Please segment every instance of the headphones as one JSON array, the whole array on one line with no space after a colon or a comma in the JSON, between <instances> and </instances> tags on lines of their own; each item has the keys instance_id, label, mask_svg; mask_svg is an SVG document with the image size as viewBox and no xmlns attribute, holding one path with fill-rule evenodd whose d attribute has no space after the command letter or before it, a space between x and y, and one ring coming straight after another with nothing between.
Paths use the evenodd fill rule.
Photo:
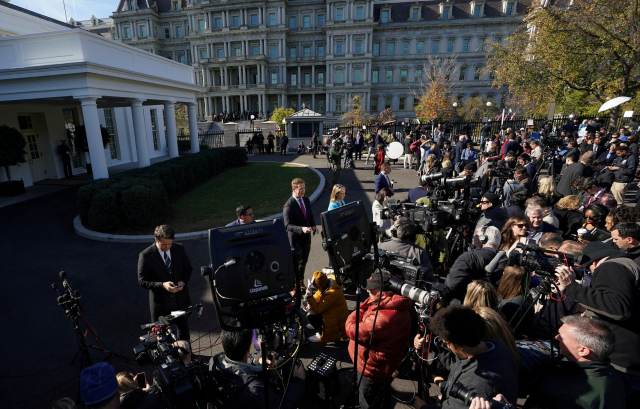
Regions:
<instances>
[{"instance_id":1,"label":"headphones","mask_svg":"<svg viewBox=\"0 0 640 409\"><path fill-rule=\"evenodd\" d=\"M483 226L481 230L478 235L478 238L481 244L483 245L487 243L489 238L488 237L485 232L488 227L489 226Z\"/></svg>"},{"instance_id":2,"label":"headphones","mask_svg":"<svg viewBox=\"0 0 640 409\"><path fill-rule=\"evenodd\" d=\"M389 230L390 233L392 237L397 238L397 231L398 227L404 226L407 225L411 225L414 223L413 222L409 220L410 221L403 221L396 225L394 224Z\"/></svg>"}]
</instances>

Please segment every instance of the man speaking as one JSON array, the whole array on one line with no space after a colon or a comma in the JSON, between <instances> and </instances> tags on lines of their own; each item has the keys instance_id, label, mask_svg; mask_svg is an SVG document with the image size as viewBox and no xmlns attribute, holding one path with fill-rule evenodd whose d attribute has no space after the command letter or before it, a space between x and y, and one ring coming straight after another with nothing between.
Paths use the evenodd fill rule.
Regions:
<instances>
[{"instance_id":1,"label":"man speaking","mask_svg":"<svg viewBox=\"0 0 640 409\"><path fill-rule=\"evenodd\" d=\"M160 316L167 316L173 311L181 310L190 306L191 302L187 285L193 269L189 259L183 246L173 242L174 236L174 231L169 225L159 225L154 232L155 243L140 253L138 263L138 282L140 286L149 290L149 299L151 314L151 321L156 322ZM177 325L180 332L180 340L190 340L187 316L183 316L174 321Z\"/></svg>"}]
</instances>

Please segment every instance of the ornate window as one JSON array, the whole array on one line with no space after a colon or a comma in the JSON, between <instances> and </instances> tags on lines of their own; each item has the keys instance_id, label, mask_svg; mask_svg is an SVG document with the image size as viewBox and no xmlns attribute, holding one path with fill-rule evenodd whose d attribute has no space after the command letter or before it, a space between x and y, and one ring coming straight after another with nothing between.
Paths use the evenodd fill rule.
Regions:
<instances>
[{"instance_id":1,"label":"ornate window","mask_svg":"<svg viewBox=\"0 0 640 409\"><path fill-rule=\"evenodd\" d=\"M516 11L517 0L503 0L502 3L502 9L503 7L502 14L504 16L512 16L517 14Z\"/></svg>"},{"instance_id":2,"label":"ornate window","mask_svg":"<svg viewBox=\"0 0 640 409\"><path fill-rule=\"evenodd\" d=\"M421 4L417 2L411 7L410 12L410 18L409 20L414 22L421 21Z\"/></svg>"},{"instance_id":3,"label":"ornate window","mask_svg":"<svg viewBox=\"0 0 640 409\"><path fill-rule=\"evenodd\" d=\"M464 66L460 68L459 75L459 80L462 81L466 80L466 75L467 67Z\"/></svg>"},{"instance_id":4,"label":"ornate window","mask_svg":"<svg viewBox=\"0 0 640 409\"><path fill-rule=\"evenodd\" d=\"M390 23L392 22L391 15L391 7L387 5L383 6L385 7L381 7L380 12L380 22L384 24L385 23Z\"/></svg>"},{"instance_id":5,"label":"ornate window","mask_svg":"<svg viewBox=\"0 0 640 409\"><path fill-rule=\"evenodd\" d=\"M439 19L446 20L452 19L454 18L452 14L453 8L453 1L449 0L442 3L440 3L440 15Z\"/></svg>"}]
</instances>

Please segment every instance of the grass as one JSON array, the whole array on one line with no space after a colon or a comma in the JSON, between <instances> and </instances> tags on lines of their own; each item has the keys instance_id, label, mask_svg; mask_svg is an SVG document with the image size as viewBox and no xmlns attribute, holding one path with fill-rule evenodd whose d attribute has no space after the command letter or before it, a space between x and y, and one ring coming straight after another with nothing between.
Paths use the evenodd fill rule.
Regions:
<instances>
[{"instance_id":1,"label":"grass","mask_svg":"<svg viewBox=\"0 0 640 409\"><path fill-rule=\"evenodd\" d=\"M236 219L235 209L238 205L246 203L252 205L256 220L281 212L284 204L291 194L291 181L295 178L299 177L305 180L308 195L312 194L319 184L320 178L314 171L308 168L289 164L267 163L251 163L246 166L225 171L189 192L172 204L173 219L168 222L177 233L182 233L205 230L226 225Z\"/></svg>"}]
</instances>

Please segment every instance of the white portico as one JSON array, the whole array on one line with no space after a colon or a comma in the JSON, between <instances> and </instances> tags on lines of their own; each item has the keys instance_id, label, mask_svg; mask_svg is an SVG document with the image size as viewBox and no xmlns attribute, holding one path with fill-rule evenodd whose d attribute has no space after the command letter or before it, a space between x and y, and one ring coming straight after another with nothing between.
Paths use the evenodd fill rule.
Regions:
<instances>
[{"instance_id":1,"label":"white portico","mask_svg":"<svg viewBox=\"0 0 640 409\"><path fill-rule=\"evenodd\" d=\"M30 160L28 166L23 165L12 168L12 176L23 179L27 186L37 179L29 169L37 159L46 158L39 165L50 178L60 178L62 171L61 161L56 151L60 141L68 138L69 123L85 125L94 178L108 178L108 165L137 161L140 167L149 166L151 157L166 155L177 157L178 153L174 105L179 102L187 104L192 153L198 151L195 93L200 88L193 85L193 69L189 66L105 38L80 29L64 29L57 31L0 37L0 123L20 129L28 140L27 152ZM118 139L123 158L116 163L111 161L110 147L105 149L102 144L100 125L113 123L118 115L122 116ZM113 113L114 108L131 108ZM33 139L25 134L34 134Z\"/></svg>"}]
</instances>

